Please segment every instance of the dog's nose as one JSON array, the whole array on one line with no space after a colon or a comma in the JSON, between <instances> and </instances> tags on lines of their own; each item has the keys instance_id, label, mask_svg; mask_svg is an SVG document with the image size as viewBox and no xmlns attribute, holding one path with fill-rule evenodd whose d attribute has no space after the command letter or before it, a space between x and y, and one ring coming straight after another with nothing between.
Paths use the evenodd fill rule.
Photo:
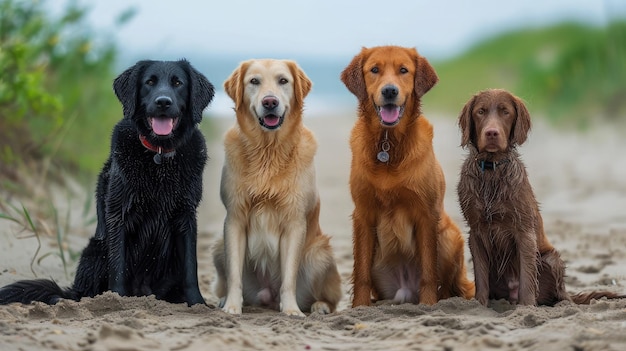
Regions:
<instances>
[{"instance_id":1,"label":"dog's nose","mask_svg":"<svg viewBox=\"0 0 626 351\"><path fill-rule=\"evenodd\" d=\"M165 109L169 108L172 104L172 99L166 96L160 96L156 98L155 102L159 109Z\"/></svg>"},{"instance_id":2,"label":"dog's nose","mask_svg":"<svg viewBox=\"0 0 626 351\"><path fill-rule=\"evenodd\" d=\"M490 139L494 139L498 137L499 135L499 134L498 130L494 128L490 128L485 131L485 137L489 138Z\"/></svg>"},{"instance_id":3,"label":"dog's nose","mask_svg":"<svg viewBox=\"0 0 626 351\"><path fill-rule=\"evenodd\" d=\"M381 92L383 96L387 99L391 99L395 98L398 94L398 88L394 85L388 84L383 87Z\"/></svg>"},{"instance_id":4,"label":"dog's nose","mask_svg":"<svg viewBox=\"0 0 626 351\"><path fill-rule=\"evenodd\" d=\"M263 98L262 103L263 107L264 107L269 110L276 108L279 104L279 102L277 98L272 96L267 96Z\"/></svg>"}]
</instances>

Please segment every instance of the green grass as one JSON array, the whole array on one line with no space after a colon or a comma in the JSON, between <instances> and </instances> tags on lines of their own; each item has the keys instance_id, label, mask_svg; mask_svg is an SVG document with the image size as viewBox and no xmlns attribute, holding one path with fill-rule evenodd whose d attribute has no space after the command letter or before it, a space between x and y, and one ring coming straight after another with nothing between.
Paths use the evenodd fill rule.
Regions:
<instances>
[{"instance_id":1,"label":"green grass","mask_svg":"<svg viewBox=\"0 0 626 351\"><path fill-rule=\"evenodd\" d=\"M571 23L566 23L546 28L526 29L503 34L484 41L454 59L433 63L441 81L424 99L429 108L457 114L468 99L478 91L489 88L504 88L524 99L531 111L545 116L553 122L585 126L591 115L612 120L626 120L626 22L621 21L600 28Z\"/></svg>"}]
</instances>

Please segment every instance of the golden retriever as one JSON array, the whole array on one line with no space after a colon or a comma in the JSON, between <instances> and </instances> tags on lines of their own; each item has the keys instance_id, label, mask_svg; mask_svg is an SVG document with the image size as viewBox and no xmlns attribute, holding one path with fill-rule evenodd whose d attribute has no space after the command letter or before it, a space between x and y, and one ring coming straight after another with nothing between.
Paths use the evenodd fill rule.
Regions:
<instances>
[{"instance_id":1,"label":"golden retriever","mask_svg":"<svg viewBox=\"0 0 626 351\"><path fill-rule=\"evenodd\" d=\"M358 98L359 116L353 128L350 141L352 156L350 187L355 208L353 214L353 251L355 260L353 274L353 306L370 305L372 299L393 300L398 303L404 302L434 304L441 298L460 296L468 299L474 296L474 284L467 279L464 257L464 241L460 230L445 212L443 206L445 183L443 172L435 157L432 144L433 127L420 111L420 98L437 83L438 78L432 66L414 49L395 46L362 48L342 73L341 79L348 89Z\"/></svg>"},{"instance_id":2,"label":"golden retriever","mask_svg":"<svg viewBox=\"0 0 626 351\"><path fill-rule=\"evenodd\" d=\"M313 84L294 61L265 59L244 61L224 83L225 90L234 102L237 123L225 135L225 160L221 183L221 198L227 212L224 225L224 239L215 247L214 260L218 275L216 290L223 310L232 314L242 314L242 305L263 305L278 309L287 315L304 316L302 310L326 314L334 311L341 296L340 279L328 237L322 233L319 223L320 201L316 184L314 161L317 145L313 133L302 124L303 100Z\"/></svg>"}]
</instances>

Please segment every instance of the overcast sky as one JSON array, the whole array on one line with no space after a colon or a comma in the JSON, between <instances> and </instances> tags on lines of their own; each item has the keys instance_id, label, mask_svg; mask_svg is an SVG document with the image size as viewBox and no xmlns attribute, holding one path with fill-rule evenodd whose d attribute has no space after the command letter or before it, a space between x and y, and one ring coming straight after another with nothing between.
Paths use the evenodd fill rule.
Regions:
<instances>
[{"instance_id":1,"label":"overcast sky","mask_svg":"<svg viewBox=\"0 0 626 351\"><path fill-rule=\"evenodd\" d=\"M530 26L539 26L570 19L601 25L612 15L626 16L626 0L554 0L532 1L479 0L435 1L407 0L314 0L308 1L288 0L220 0L216 1L187 0L165 1L143 0L77 0L92 8L89 22L95 28L117 38L121 47L147 53L163 51L203 51L218 54L280 55L293 53L326 56L352 56L363 46L392 44L415 47L424 55L437 58L446 58L462 51L478 40L508 29ZM121 28L115 28L115 17L130 7L138 10L133 19ZM47 0L54 11L62 8L67 0Z\"/></svg>"}]
</instances>

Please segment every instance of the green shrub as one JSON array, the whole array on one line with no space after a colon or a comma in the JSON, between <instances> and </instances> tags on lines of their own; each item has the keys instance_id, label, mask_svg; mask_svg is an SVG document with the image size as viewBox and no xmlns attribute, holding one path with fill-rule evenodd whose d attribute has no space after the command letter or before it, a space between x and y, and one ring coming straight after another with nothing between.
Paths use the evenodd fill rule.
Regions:
<instances>
[{"instance_id":1,"label":"green shrub","mask_svg":"<svg viewBox=\"0 0 626 351\"><path fill-rule=\"evenodd\" d=\"M59 18L50 18L41 1L0 0L0 103L0 161L6 166L49 158L55 163L61 163L87 173L96 173L108 154L110 130L121 115L121 107L111 90L117 48L113 43L96 36L85 23L86 10L71 2Z\"/></svg>"},{"instance_id":2,"label":"green shrub","mask_svg":"<svg viewBox=\"0 0 626 351\"><path fill-rule=\"evenodd\" d=\"M502 88L510 90L525 100L532 113L537 112L555 122L583 126L595 119L626 120L626 40L626 21L615 21L603 27L566 23L546 28L526 29L503 34L480 43L458 57L434 64L440 78L440 84L424 99L431 107L448 112L459 112L466 101L476 92L488 88Z\"/></svg>"}]
</instances>

